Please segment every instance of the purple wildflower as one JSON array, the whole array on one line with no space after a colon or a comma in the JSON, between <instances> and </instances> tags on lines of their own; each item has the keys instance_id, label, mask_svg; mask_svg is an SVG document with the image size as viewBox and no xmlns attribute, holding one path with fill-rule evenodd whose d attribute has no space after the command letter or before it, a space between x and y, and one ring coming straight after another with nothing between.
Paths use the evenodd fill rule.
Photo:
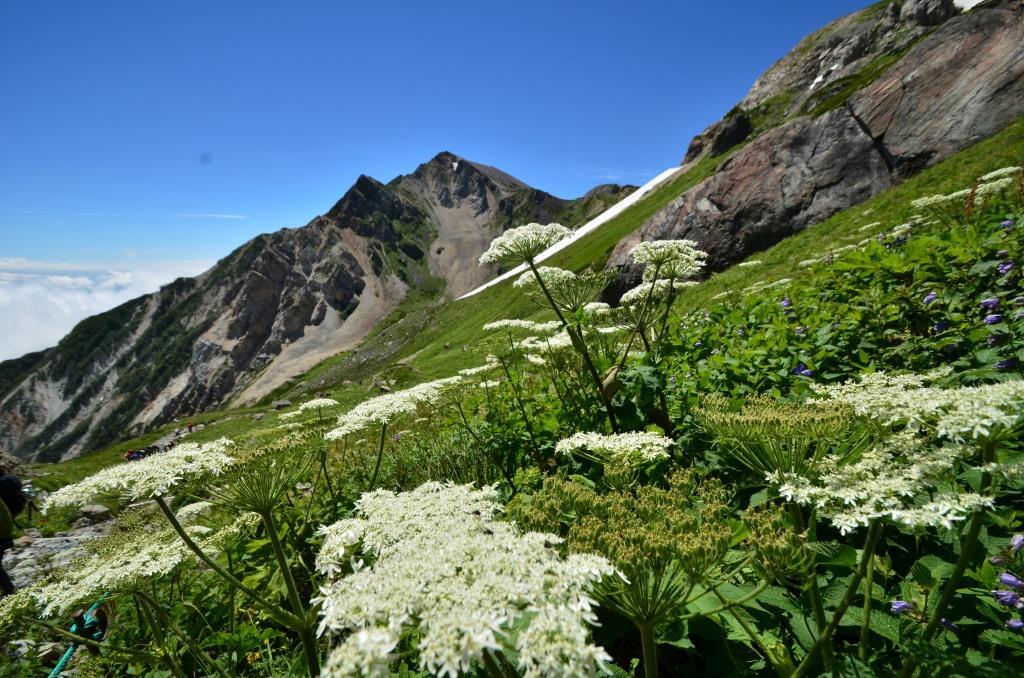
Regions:
<instances>
[{"instance_id":1,"label":"purple wildflower","mask_svg":"<svg viewBox=\"0 0 1024 678\"><path fill-rule=\"evenodd\" d=\"M1014 261L1008 261L999 265L997 268L999 275L1004 276L1008 274L1014 267Z\"/></svg>"},{"instance_id":2,"label":"purple wildflower","mask_svg":"<svg viewBox=\"0 0 1024 678\"><path fill-rule=\"evenodd\" d=\"M959 344L952 342L943 346L941 350L948 353L951 353L957 350Z\"/></svg>"},{"instance_id":3,"label":"purple wildflower","mask_svg":"<svg viewBox=\"0 0 1024 678\"><path fill-rule=\"evenodd\" d=\"M1012 219L1008 219L1001 223L1001 225L1003 228L1008 230L1013 228L1014 226L1014 220Z\"/></svg>"},{"instance_id":4,"label":"purple wildflower","mask_svg":"<svg viewBox=\"0 0 1024 678\"><path fill-rule=\"evenodd\" d=\"M1005 250L1000 250L996 252L996 257L1000 259L1004 259L1008 257L1009 255L1009 251L1004 249Z\"/></svg>"},{"instance_id":5,"label":"purple wildflower","mask_svg":"<svg viewBox=\"0 0 1024 678\"><path fill-rule=\"evenodd\" d=\"M995 369L1000 370L1004 370L1016 368L1019 362L1016 358L1010 358L1004 360L998 361L995 365Z\"/></svg>"},{"instance_id":6,"label":"purple wildflower","mask_svg":"<svg viewBox=\"0 0 1024 678\"><path fill-rule=\"evenodd\" d=\"M1000 565L1006 562L1006 558L1002 556L993 556L989 558L989 562L993 565Z\"/></svg>"},{"instance_id":7,"label":"purple wildflower","mask_svg":"<svg viewBox=\"0 0 1024 678\"><path fill-rule=\"evenodd\" d=\"M997 309L1000 303L998 298L987 298L983 300L979 304L981 308L988 310L992 310Z\"/></svg>"},{"instance_id":8,"label":"purple wildflower","mask_svg":"<svg viewBox=\"0 0 1024 678\"><path fill-rule=\"evenodd\" d=\"M698 340L699 341L695 341L694 346L696 347L700 347L702 346L702 342Z\"/></svg>"},{"instance_id":9,"label":"purple wildflower","mask_svg":"<svg viewBox=\"0 0 1024 678\"><path fill-rule=\"evenodd\" d=\"M1011 303L1016 306L1018 306L1024 304L1024 296L1018 296L1011 300Z\"/></svg>"},{"instance_id":10,"label":"purple wildflower","mask_svg":"<svg viewBox=\"0 0 1024 678\"><path fill-rule=\"evenodd\" d=\"M998 590L992 591L992 595L998 603L1007 607L1018 608L1024 606L1018 594L1009 590Z\"/></svg>"},{"instance_id":11,"label":"purple wildflower","mask_svg":"<svg viewBox=\"0 0 1024 678\"><path fill-rule=\"evenodd\" d=\"M953 631L957 631L960 629L952 621L947 618L943 617L940 619L940 623L949 630Z\"/></svg>"},{"instance_id":12,"label":"purple wildflower","mask_svg":"<svg viewBox=\"0 0 1024 678\"><path fill-rule=\"evenodd\" d=\"M933 332L940 333L946 331L950 326L950 322L943 320L934 324L932 327Z\"/></svg>"},{"instance_id":13,"label":"purple wildflower","mask_svg":"<svg viewBox=\"0 0 1024 678\"><path fill-rule=\"evenodd\" d=\"M984 317L984 324L996 324L1002 322L1003 318L1002 314L990 314Z\"/></svg>"},{"instance_id":14,"label":"purple wildflower","mask_svg":"<svg viewBox=\"0 0 1024 678\"><path fill-rule=\"evenodd\" d=\"M1003 571L999 576L999 580L1002 585L1020 590L1024 590L1024 581L1023 581L1012 573Z\"/></svg>"},{"instance_id":15,"label":"purple wildflower","mask_svg":"<svg viewBox=\"0 0 1024 678\"><path fill-rule=\"evenodd\" d=\"M1020 632L1024 627L1024 621L1017 619L1011 619L1006 622L1006 627L1010 630L1016 632Z\"/></svg>"},{"instance_id":16,"label":"purple wildflower","mask_svg":"<svg viewBox=\"0 0 1024 678\"><path fill-rule=\"evenodd\" d=\"M1015 554L1020 552L1024 547L1024 534L1015 534L1010 541L1010 545L1011 551Z\"/></svg>"},{"instance_id":17,"label":"purple wildflower","mask_svg":"<svg viewBox=\"0 0 1024 678\"><path fill-rule=\"evenodd\" d=\"M914 605L909 602L900 600L892 601L890 610L892 614L898 614L896 615L911 613L914 609Z\"/></svg>"},{"instance_id":18,"label":"purple wildflower","mask_svg":"<svg viewBox=\"0 0 1024 678\"><path fill-rule=\"evenodd\" d=\"M935 291L931 291L923 298L923 302L925 305L929 305L934 302L937 298L937 294Z\"/></svg>"},{"instance_id":19,"label":"purple wildflower","mask_svg":"<svg viewBox=\"0 0 1024 678\"><path fill-rule=\"evenodd\" d=\"M797 376L803 376L808 377L813 376L814 372L801 362L793 368L792 373Z\"/></svg>"},{"instance_id":20,"label":"purple wildflower","mask_svg":"<svg viewBox=\"0 0 1024 678\"><path fill-rule=\"evenodd\" d=\"M1002 332L997 332L992 334L987 337L986 342L988 347L995 347L1000 345L1004 343L1008 339L1010 335L1006 333Z\"/></svg>"},{"instance_id":21,"label":"purple wildflower","mask_svg":"<svg viewBox=\"0 0 1024 678\"><path fill-rule=\"evenodd\" d=\"M782 299L781 303L781 307L785 309L785 308L789 308L793 305L792 304L791 300L787 297Z\"/></svg>"}]
</instances>

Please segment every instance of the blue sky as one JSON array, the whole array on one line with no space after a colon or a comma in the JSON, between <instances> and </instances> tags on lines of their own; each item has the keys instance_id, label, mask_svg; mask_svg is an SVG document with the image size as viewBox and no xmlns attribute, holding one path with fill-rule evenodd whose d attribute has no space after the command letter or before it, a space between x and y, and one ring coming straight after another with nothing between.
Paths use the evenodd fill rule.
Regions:
<instances>
[{"instance_id":1,"label":"blue sky","mask_svg":"<svg viewBox=\"0 0 1024 678\"><path fill-rule=\"evenodd\" d=\"M600 182L639 183L680 160L691 137L732 107L761 73L805 35L866 2L803 0L781 2L439 2L72 2L12 0L0 6L0 269L35 275L47 266L79 267L79 273L166 269L166 274L195 271L259 233L302 224L330 207L362 172L386 181L444 150L499 167L530 184L563 197L575 197ZM0 359L24 348L5 346L0 338Z\"/></svg>"}]
</instances>

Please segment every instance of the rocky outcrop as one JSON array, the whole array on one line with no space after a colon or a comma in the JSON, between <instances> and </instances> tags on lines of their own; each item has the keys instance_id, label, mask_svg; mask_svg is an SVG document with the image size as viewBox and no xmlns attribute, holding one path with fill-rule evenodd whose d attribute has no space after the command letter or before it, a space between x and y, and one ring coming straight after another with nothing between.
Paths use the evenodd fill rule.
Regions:
<instances>
[{"instance_id":1,"label":"rocky outcrop","mask_svg":"<svg viewBox=\"0 0 1024 678\"><path fill-rule=\"evenodd\" d=\"M299 228L288 228L253 238L199 277L177 280L158 291L81 322L57 347L0 364L0 448L23 458L54 460L73 456L171 420L231 403L248 404L267 398L279 386L331 356L354 347L403 299L408 290L445 280L450 294L460 294L496 271L478 266L476 260L494 237L513 225L530 221L576 223L591 210L627 189L611 185L599 194L568 202L533 188L501 171L443 152L408 175L384 183L363 175L330 210Z\"/></svg>"},{"instance_id":2,"label":"rocky outcrop","mask_svg":"<svg viewBox=\"0 0 1024 678\"><path fill-rule=\"evenodd\" d=\"M627 253L637 241L667 238L695 239L709 254L709 271L720 269L799 230L850 207L995 132L1024 113L1024 6L1017 0L986 3L967 14L956 16L929 33L869 84L853 92L833 109L817 116L802 115L762 133L720 165L716 173L666 206L616 247L609 264L623 266L620 290L635 280L639 272L627 262ZM760 79L744 103L761 101L770 91L802 83L809 75L795 66L805 62L804 55L785 58ZM946 13L946 2L908 2L896 7L919 21L935 22ZM788 84L780 77L793 68L800 75ZM844 26L861 21L859 14L839 21Z\"/></svg>"}]
</instances>

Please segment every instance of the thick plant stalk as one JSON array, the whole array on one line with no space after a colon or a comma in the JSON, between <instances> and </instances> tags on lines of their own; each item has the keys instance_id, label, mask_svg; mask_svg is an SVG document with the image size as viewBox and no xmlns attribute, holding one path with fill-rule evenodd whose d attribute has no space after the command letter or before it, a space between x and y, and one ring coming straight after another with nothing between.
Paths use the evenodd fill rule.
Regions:
<instances>
[{"instance_id":1,"label":"thick plant stalk","mask_svg":"<svg viewBox=\"0 0 1024 678\"><path fill-rule=\"evenodd\" d=\"M819 635L826 626L824 609L817 577L816 563L812 562L811 567L811 575L807 584L807 588L811 601L817 631ZM788 506L793 523L798 532L804 532L806 527L800 508L797 504L789 502ZM823 647L823 659L826 667L830 668L834 659L831 646Z\"/></svg>"},{"instance_id":2,"label":"thick plant stalk","mask_svg":"<svg viewBox=\"0 0 1024 678\"><path fill-rule=\"evenodd\" d=\"M567 321L555 302L532 259L528 259L527 262L547 300L570 337L574 346L581 355L598 392L599 396L604 404L611 428L613 433L618 433L619 430L613 407L590 355L582 338Z\"/></svg>"},{"instance_id":3,"label":"thick plant stalk","mask_svg":"<svg viewBox=\"0 0 1024 678\"><path fill-rule=\"evenodd\" d=\"M868 563L868 568L865 581L865 587L863 611L863 618L858 649L858 657L862 662L866 662L869 653L870 633L870 625L872 610L873 576L874 572L874 553Z\"/></svg>"},{"instance_id":4,"label":"thick plant stalk","mask_svg":"<svg viewBox=\"0 0 1024 678\"><path fill-rule=\"evenodd\" d=\"M277 532L277 527L271 512L267 511L260 514L267 529L271 544L285 583L293 613L303 620L302 626L296 629L300 637L305 655L310 676L316 677L320 673L319 654L312 628L308 620L285 554L280 542Z\"/></svg>"},{"instance_id":5,"label":"thick plant stalk","mask_svg":"<svg viewBox=\"0 0 1024 678\"><path fill-rule=\"evenodd\" d=\"M100 642L71 632L54 624L34 619L24 620L31 625L47 630L74 643L110 653L122 654L136 661L144 662L151 661L158 657L152 653L136 651L114 645L107 641ZM140 616L140 625L142 620Z\"/></svg>"},{"instance_id":6,"label":"thick plant stalk","mask_svg":"<svg viewBox=\"0 0 1024 678\"><path fill-rule=\"evenodd\" d=\"M829 644L832 635L844 616L852 601L867 570L868 564L874 553L875 548L882 531L882 524L879 520L870 525L865 542L861 559L841 602L837 608L828 624L820 633L811 649L793 674L793 678L797 678L806 675L817 654Z\"/></svg>"},{"instance_id":7,"label":"thick plant stalk","mask_svg":"<svg viewBox=\"0 0 1024 678\"><path fill-rule=\"evenodd\" d=\"M201 561L213 570L230 585L243 593L272 617L280 623L292 629L297 629L305 623L303 619L288 612L277 605L271 603L258 593L244 584L231 574L222 566L203 552L185 532L161 495L154 498L154 499L176 532L190 550L194 552Z\"/></svg>"},{"instance_id":8,"label":"thick plant stalk","mask_svg":"<svg viewBox=\"0 0 1024 678\"><path fill-rule=\"evenodd\" d=\"M657 678L658 673L657 664L657 652L655 634L655 628L653 623L650 622L637 625L641 636L642 644L642 658L645 678Z\"/></svg>"}]
</instances>

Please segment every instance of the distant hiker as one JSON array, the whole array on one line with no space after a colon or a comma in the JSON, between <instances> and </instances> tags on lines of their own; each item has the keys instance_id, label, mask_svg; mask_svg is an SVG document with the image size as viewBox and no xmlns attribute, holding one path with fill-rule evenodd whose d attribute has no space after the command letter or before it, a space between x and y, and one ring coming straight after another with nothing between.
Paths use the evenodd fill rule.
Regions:
<instances>
[{"instance_id":1,"label":"distant hiker","mask_svg":"<svg viewBox=\"0 0 1024 678\"><path fill-rule=\"evenodd\" d=\"M12 582L2 566L3 553L13 547L14 519L24 508L28 500L23 491L21 481L14 475L0 466L0 597L13 594L15 589Z\"/></svg>"},{"instance_id":2,"label":"distant hiker","mask_svg":"<svg viewBox=\"0 0 1024 678\"><path fill-rule=\"evenodd\" d=\"M192 433L194 425L193 423L189 422L187 425L188 432L191 433Z\"/></svg>"}]
</instances>

